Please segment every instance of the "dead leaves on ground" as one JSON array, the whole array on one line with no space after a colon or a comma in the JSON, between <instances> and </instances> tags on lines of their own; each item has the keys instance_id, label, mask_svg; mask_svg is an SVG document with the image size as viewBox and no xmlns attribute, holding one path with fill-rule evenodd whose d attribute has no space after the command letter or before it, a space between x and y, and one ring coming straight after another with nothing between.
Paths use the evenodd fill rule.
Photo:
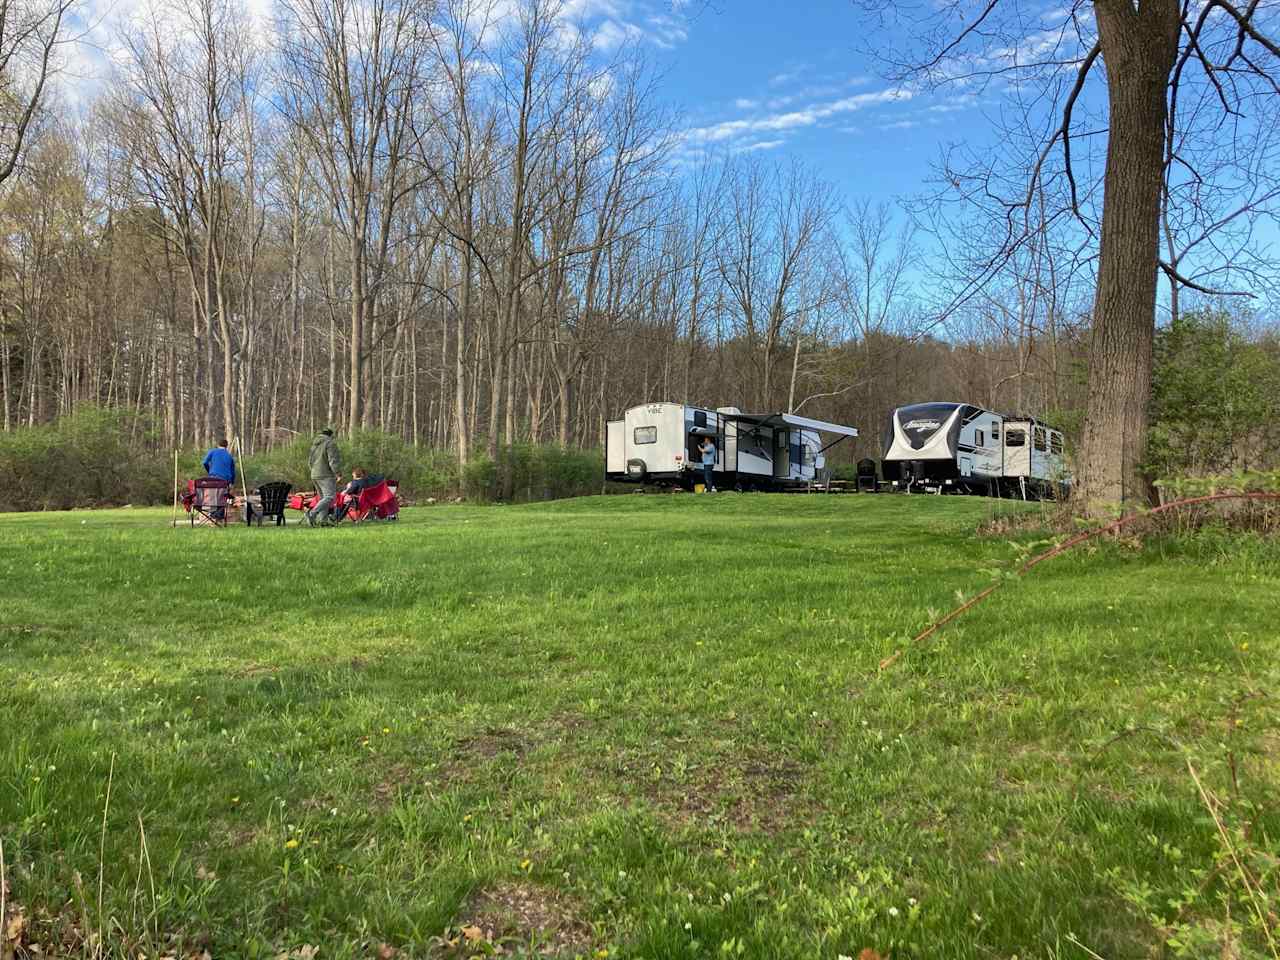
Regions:
<instances>
[{"instance_id":1,"label":"dead leaves on ground","mask_svg":"<svg viewBox=\"0 0 1280 960\"><path fill-rule=\"evenodd\" d=\"M529 883L508 883L476 892L464 905L459 913L466 920L435 942L447 955L460 954L470 956L479 953L497 956L511 955L555 957L580 955L588 951L595 938L593 928L580 917L580 908L566 896L549 888Z\"/></svg>"}]
</instances>

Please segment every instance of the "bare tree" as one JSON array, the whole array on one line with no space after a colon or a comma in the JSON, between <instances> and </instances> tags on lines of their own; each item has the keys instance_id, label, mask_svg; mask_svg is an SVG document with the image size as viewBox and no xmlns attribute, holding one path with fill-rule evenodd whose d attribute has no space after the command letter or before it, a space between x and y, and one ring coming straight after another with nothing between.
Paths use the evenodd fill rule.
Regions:
<instances>
[{"instance_id":1,"label":"bare tree","mask_svg":"<svg viewBox=\"0 0 1280 960\"><path fill-rule=\"evenodd\" d=\"M65 27L68 17L75 8L75 0L0 0L0 184L8 179L18 167L25 141L45 97L46 87L55 67L55 53L60 43L66 42Z\"/></svg>"},{"instance_id":2,"label":"bare tree","mask_svg":"<svg viewBox=\"0 0 1280 960\"><path fill-rule=\"evenodd\" d=\"M365 396L369 339L378 297L388 276L394 216L408 194L407 163L411 117L418 91L425 86L429 33L426 5L410 0L284 0L282 7L284 32L277 80L289 118L312 149L336 220L345 236L349 285L349 350L347 424L352 428L367 424Z\"/></svg>"},{"instance_id":3,"label":"bare tree","mask_svg":"<svg viewBox=\"0 0 1280 960\"><path fill-rule=\"evenodd\" d=\"M726 225L719 260L721 278L731 297L741 329L759 371L760 386L755 401L766 408L774 402L776 351L785 328L801 308L798 295L818 261L820 244L836 208L830 187L795 162L785 167L770 166L752 159L728 167Z\"/></svg>"},{"instance_id":4,"label":"bare tree","mask_svg":"<svg viewBox=\"0 0 1280 960\"><path fill-rule=\"evenodd\" d=\"M235 366L241 347L232 286L233 260L239 241L257 242L236 229L238 216L257 217L250 209L258 198L243 196L246 188L253 193L255 107L253 48L236 35L246 14L236 0L175 0L151 9L146 23L123 37L130 58L124 68L124 86L116 114L121 135L129 141L140 192L168 214L159 224L174 232L173 241L182 256L190 280L196 340L204 343L203 372L212 388L217 369L221 369L222 431L228 437L239 435ZM213 390L205 394L206 411L201 426L207 436L213 429ZM221 346L220 364L214 361L215 342Z\"/></svg>"}]
</instances>

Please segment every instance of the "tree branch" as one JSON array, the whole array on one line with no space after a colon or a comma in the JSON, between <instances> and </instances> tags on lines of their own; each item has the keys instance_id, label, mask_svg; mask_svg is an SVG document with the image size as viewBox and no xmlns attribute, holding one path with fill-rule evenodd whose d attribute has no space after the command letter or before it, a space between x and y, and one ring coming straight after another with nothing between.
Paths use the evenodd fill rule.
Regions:
<instances>
[{"instance_id":1,"label":"tree branch","mask_svg":"<svg viewBox=\"0 0 1280 960\"><path fill-rule=\"evenodd\" d=\"M1202 285L1181 275L1176 269L1165 261L1161 260L1159 266L1171 280L1188 288L1208 295L1217 296L1243 297L1250 299L1256 299L1255 294L1247 291L1234 291L1209 288Z\"/></svg>"}]
</instances>

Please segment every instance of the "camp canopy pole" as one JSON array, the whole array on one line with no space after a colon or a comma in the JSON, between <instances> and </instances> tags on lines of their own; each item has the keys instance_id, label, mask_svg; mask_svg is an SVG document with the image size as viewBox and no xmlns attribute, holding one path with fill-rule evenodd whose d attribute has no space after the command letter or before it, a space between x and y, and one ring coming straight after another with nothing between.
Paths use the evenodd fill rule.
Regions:
<instances>
[{"instance_id":1,"label":"camp canopy pole","mask_svg":"<svg viewBox=\"0 0 1280 960\"><path fill-rule=\"evenodd\" d=\"M248 497L249 496L248 483L244 467L243 458L244 460L243 445L241 437L237 436L232 439L236 455L234 460L235 470L239 472L240 483L242 490L242 497L246 511L250 509Z\"/></svg>"},{"instance_id":2,"label":"camp canopy pole","mask_svg":"<svg viewBox=\"0 0 1280 960\"><path fill-rule=\"evenodd\" d=\"M175 448L174 455L174 480L173 503L172 527L176 530L177 522L178 496L178 452Z\"/></svg>"}]
</instances>

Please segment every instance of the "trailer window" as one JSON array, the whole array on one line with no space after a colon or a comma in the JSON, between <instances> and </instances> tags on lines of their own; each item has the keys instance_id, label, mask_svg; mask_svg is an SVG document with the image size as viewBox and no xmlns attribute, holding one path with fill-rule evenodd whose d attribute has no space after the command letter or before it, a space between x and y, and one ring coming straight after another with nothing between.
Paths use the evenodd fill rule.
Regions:
<instances>
[{"instance_id":1,"label":"trailer window","mask_svg":"<svg viewBox=\"0 0 1280 960\"><path fill-rule=\"evenodd\" d=\"M1005 445L1008 447L1020 447L1025 445L1026 440L1025 431L1018 429L1008 429L1005 435Z\"/></svg>"},{"instance_id":2,"label":"trailer window","mask_svg":"<svg viewBox=\"0 0 1280 960\"><path fill-rule=\"evenodd\" d=\"M1034 427L1034 447L1036 451L1042 452L1047 449L1046 430L1041 427Z\"/></svg>"},{"instance_id":3,"label":"trailer window","mask_svg":"<svg viewBox=\"0 0 1280 960\"><path fill-rule=\"evenodd\" d=\"M634 443L638 445L656 443L657 437L657 426L634 427L633 438Z\"/></svg>"},{"instance_id":4,"label":"trailer window","mask_svg":"<svg viewBox=\"0 0 1280 960\"><path fill-rule=\"evenodd\" d=\"M975 430L975 445L978 447L985 447L985 435L983 430Z\"/></svg>"},{"instance_id":5,"label":"trailer window","mask_svg":"<svg viewBox=\"0 0 1280 960\"><path fill-rule=\"evenodd\" d=\"M998 424L992 423L990 429L992 441L998 441L1000 437L1000 428Z\"/></svg>"},{"instance_id":6,"label":"trailer window","mask_svg":"<svg viewBox=\"0 0 1280 960\"><path fill-rule=\"evenodd\" d=\"M1051 452L1057 456L1061 456L1063 452L1063 442L1062 435L1057 432L1050 432L1050 438Z\"/></svg>"},{"instance_id":7,"label":"trailer window","mask_svg":"<svg viewBox=\"0 0 1280 960\"><path fill-rule=\"evenodd\" d=\"M814 467L816 460L816 452L813 446L809 444L804 444L802 450L802 462L805 467Z\"/></svg>"}]
</instances>

